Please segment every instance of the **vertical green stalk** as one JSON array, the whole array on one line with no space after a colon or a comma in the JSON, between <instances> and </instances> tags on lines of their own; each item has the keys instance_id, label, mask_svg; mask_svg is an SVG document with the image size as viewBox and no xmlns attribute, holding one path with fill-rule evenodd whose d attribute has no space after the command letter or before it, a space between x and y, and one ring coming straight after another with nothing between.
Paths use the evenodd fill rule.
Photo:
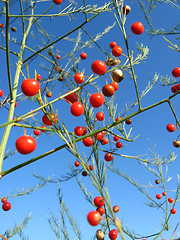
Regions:
<instances>
[{"instance_id":1,"label":"vertical green stalk","mask_svg":"<svg viewBox=\"0 0 180 240\"><path fill-rule=\"evenodd\" d=\"M177 124L180 128L180 124L177 117L175 112L170 101L168 101L169 106L173 114L176 121L176 126Z\"/></svg>"},{"instance_id":2,"label":"vertical green stalk","mask_svg":"<svg viewBox=\"0 0 180 240\"><path fill-rule=\"evenodd\" d=\"M129 60L130 65L132 74L133 75L133 79L135 87L137 98L139 106L139 111L143 110L142 109L140 101L139 93L138 89L135 75L132 63L131 55L130 54L129 47L126 34L125 33L124 37L127 49ZM124 27L123 25L123 29L124 31Z\"/></svg>"},{"instance_id":3,"label":"vertical green stalk","mask_svg":"<svg viewBox=\"0 0 180 240\"><path fill-rule=\"evenodd\" d=\"M9 85L10 97L11 101L13 99L12 94L12 84L11 79L10 66L9 51L9 1L6 1L6 59L7 67L8 79Z\"/></svg>"},{"instance_id":4,"label":"vertical green stalk","mask_svg":"<svg viewBox=\"0 0 180 240\"><path fill-rule=\"evenodd\" d=\"M25 28L24 19L22 16L22 24L23 34L23 36L25 32ZM20 0L20 4L21 14L23 16L23 9L22 0Z\"/></svg>"},{"instance_id":5,"label":"vertical green stalk","mask_svg":"<svg viewBox=\"0 0 180 240\"><path fill-rule=\"evenodd\" d=\"M141 111L142 110L140 100L139 93L138 89L135 75L132 62L131 56L129 48L129 46L126 33L125 31L124 24L121 17L121 13L119 12L119 8L115 7L118 15L120 19L121 23L121 26L115 14L114 15L118 24L118 25L120 28L123 34L127 50L128 54L129 61L132 74L135 87L135 89L137 97L139 107L139 111Z\"/></svg>"},{"instance_id":6,"label":"vertical green stalk","mask_svg":"<svg viewBox=\"0 0 180 240\"><path fill-rule=\"evenodd\" d=\"M15 75L13 87L12 92L12 98L15 102L17 91L18 83L21 69L22 65L22 59L23 53L25 46L26 39L30 30L32 23L33 18L33 14L34 10L32 5L32 17L30 18L28 26L26 31L23 36L22 42L18 58L18 61ZM2 170L2 168L5 151L11 128L13 124L10 124L6 126L4 132L1 142L0 149L0 173ZM8 117L7 122L12 121L14 113L14 104L10 104L9 114ZM8 47L6 47L6 52L8 52ZM2 177L1 175L0 178ZM8 16L8 13L7 14ZM7 56L8 58L8 55Z\"/></svg>"}]
</instances>

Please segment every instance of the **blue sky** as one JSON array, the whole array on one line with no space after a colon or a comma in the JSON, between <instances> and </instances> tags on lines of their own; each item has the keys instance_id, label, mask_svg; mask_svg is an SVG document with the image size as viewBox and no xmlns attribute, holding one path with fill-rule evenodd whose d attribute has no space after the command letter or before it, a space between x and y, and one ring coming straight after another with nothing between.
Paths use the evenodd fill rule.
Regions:
<instances>
[{"instance_id":1,"label":"blue sky","mask_svg":"<svg viewBox=\"0 0 180 240\"><path fill-rule=\"evenodd\" d=\"M58 217L58 211L57 184L50 184L30 194L18 197L12 197L8 199L12 205L12 209L8 212L1 211L1 221L0 234L4 233L6 229L11 227L18 223L31 212L32 217L28 225L24 230L25 235L32 239L56 239L49 227L47 219L47 215L52 212ZM127 36L131 33L130 28L132 23L140 21L144 24L145 32L139 36L133 35L129 36L129 45L135 56L138 52L135 44L142 44L150 49L148 57L143 64L134 66L137 82L140 92L144 90L148 83L153 78L155 73L165 76L171 76L172 69L179 66L179 53L170 49L167 42L160 36L151 37L148 33L149 27L145 20L137 2L126 1L125 3L130 5L132 9L131 13L127 16L126 28ZM176 123L167 103L133 117L132 138L141 135L132 143L123 142L123 147L117 153L128 155L143 155L148 153L152 156L149 150L156 145L155 150L161 156L166 156L173 150L177 156L179 149L175 149L171 143L178 137L179 129L172 133L167 132L166 127L167 123ZM161 228L161 220L164 216L161 210L150 208L144 204L147 200L138 190L124 179L108 171L107 176L108 191L113 205L119 205L120 210L117 216L132 230L145 236L158 232ZM33 172L46 178L50 176L54 179L59 178L69 171L69 164L73 166L75 159L67 150L62 150L8 175L1 180L1 197L7 196L17 189L25 189L38 184L39 180L33 177ZM65 203L69 206L69 210L76 218L82 232L83 239L91 239L99 226L91 227L86 220L87 213L95 208L86 201L75 180L60 183L61 192ZM155 176L148 171L134 159L128 159L120 157L114 157L114 167L118 167L122 172L127 173L142 185L148 186L149 193L154 200L157 193L162 193L161 183L158 187L154 184ZM61 145L62 141L55 135L49 136L42 133L37 140L37 149L28 156L23 156L17 153L4 162L3 169L7 169L13 166ZM152 12L152 22L155 28L171 29L174 25L178 24L177 16L179 12L178 8L174 8L165 3L158 5ZM58 36L71 29L82 22L83 15L70 21L68 17L41 20L42 27L46 27L52 39L54 35ZM133 82L125 71L125 79L119 84L119 88L115 95L115 101L117 105L117 114L125 110L125 104L133 102L136 98ZM64 101L60 101L54 104L54 109L58 109L58 117L64 122L71 133L77 124L85 126L83 116L76 118L70 115L69 105ZM99 16L84 27L92 37L114 23L115 19L112 13L107 13ZM87 54L87 59L79 62L79 71L85 71L85 76L90 76L92 72L90 66L97 59L105 61L106 55L96 47L83 49ZM154 88L148 93L142 101L143 108L171 95L171 86L164 87L155 84ZM109 51L109 43L114 40L121 46L125 55L127 53L122 35L117 25L97 42L105 51ZM168 195L174 198L177 185L177 176L180 167L178 156L175 161L169 165L167 176L172 177L171 181L166 184ZM48 64L43 58L36 58L29 66L30 77L33 78L35 70L40 73L43 79L47 77L48 72L43 70L40 64ZM21 115L37 107L37 103L26 100L18 103L15 113ZM176 204L177 213L170 218L170 230L162 234L163 239L170 239L175 227L179 221L179 202ZM16 138L23 134L23 129L13 127L6 149L14 150ZM63 40L56 45L59 54L63 56L74 48L74 43ZM7 73L5 67L1 71L0 88L4 90L5 95L8 95L7 80ZM67 86L62 82L58 82L52 92L54 98L67 91ZM82 178L93 197L99 195L88 178ZM51 4L51 1L37 3L37 12L41 11ZM171 101L174 108L179 117L179 96ZM32 45L35 50L43 37L39 35L39 40L29 40L28 46ZM1 109L1 117L0 124L4 123L8 117L6 109ZM77 145L80 152L84 151L87 156L89 151L79 141ZM11 57L12 76L14 77L16 57ZM103 76L97 79L97 83L101 87L106 83ZM174 36L166 36L169 40L178 45L179 43ZM66 1L60 6L61 10L70 3ZM104 4L94 1L87 1L87 4ZM82 33L83 41L89 40L88 36ZM51 12L58 12L59 8L55 5ZM5 55L1 54L1 63L5 62ZM105 112L105 123L109 122L106 110ZM27 130L27 134L33 135L33 130ZM120 56L122 62L126 61L126 57ZM64 67L67 60L67 59L60 62ZM178 228L175 237L179 237L180 233ZM41 121L41 114L37 114L37 119ZM93 88L88 88L89 93L93 93ZM70 36L77 37L77 31ZM100 110L93 109L94 115ZM19 38L18 31L13 36ZM17 49L17 45L12 45L12 49ZM0 129L0 137L3 133L3 128ZM26 75L26 67L22 71ZM74 54L78 56L81 50ZM108 83L111 80L107 74ZM150 184L156 186L151 189ZM0 20L4 21L2 15ZM24 80L22 75L20 81ZM47 57L47 52L43 53ZM22 92L18 88L18 93Z\"/></svg>"}]
</instances>

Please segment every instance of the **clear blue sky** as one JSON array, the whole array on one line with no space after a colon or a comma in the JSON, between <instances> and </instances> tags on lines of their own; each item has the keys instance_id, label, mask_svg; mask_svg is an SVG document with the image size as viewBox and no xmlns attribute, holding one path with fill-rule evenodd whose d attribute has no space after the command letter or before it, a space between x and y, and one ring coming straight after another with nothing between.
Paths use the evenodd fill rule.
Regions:
<instances>
[{"instance_id":1,"label":"clear blue sky","mask_svg":"<svg viewBox=\"0 0 180 240\"><path fill-rule=\"evenodd\" d=\"M59 213L58 207L57 184L49 184L30 195L9 198L13 208L8 212L0 211L1 221L0 234L4 233L6 229L18 224L26 216L31 212L32 217L28 225L24 230L25 235L32 239L56 239L48 224L47 217L51 212L58 217ZM150 50L148 57L145 62L134 67L140 92L144 90L148 83L153 78L155 73L165 76L171 76L172 69L179 66L179 53L168 48L168 44L161 36L151 37L148 33L149 28L136 1L125 1L133 9L127 18L126 27L127 36L131 33L130 27L133 22L140 21L144 24L145 31L141 36L131 35L129 39L130 49L134 51L135 57L138 52L136 48L136 43L148 46ZM173 150L177 156L179 149L174 148L172 144L179 134L178 129L173 133L168 133L165 126L169 123L176 123L167 103L132 118L133 124L132 138L141 135L132 143L123 142L124 147L118 152L127 155L142 155L150 153L149 148L156 145L155 149L160 156L166 156ZM143 235L148 235L155 233L161 229L161 220L164 216L161 210L150 208L144 204L147 200L138 190L125 180L108 171L107 175L108 189L112 205L119 205L120 210L117 216L122 219L129 229ZM73 166L75 158L64 149L13 173L3 178L0 182L0 197L7 196L17 189L27 188L38 184L38 179L32 176L33 172L46 178L49 176L55 179L60 177L69 171L69 164ZM99 227L91 227L86 220L86 215L90 211L95 209L85 199L74 179L60 184L64 201L69 207L70 212L76 217L84 239L92 239L95 232ZM155 176L148 171L134 160L115 157L114 166L119 168L122 172L127 173L133 178L138 180L141 185L154 185ZM20 163L61 145L62 141L55 135L49 136L41 134L37 141L37 149L28 156L23 156L18 153L4 162L3 170ZM152 12L153 25L157 28L169 29L178 23L179 10L165 3L158 5ZM42 26L48 29L51 38L61 35L83 21L84 15L70 21L68 17L42 20ZM133 102L135 95L134 86L128 74L125 72L125 79L119 84L119 88L115 95L116 102L118 106L117 113L125 110L125 103ZM75 118L70 113L68 104L63 100L54 104L54 108L58 110L59 119L64 121L69 131L73 131L76 125L86 125L82 117ZM114 23L115 20L112 13L106 13L99 16L84 27L92 37ZM105 61L106 55L95 46L84 50L88 56L86 60L79 62L79 71L85 70L85 75L89 77L92 73L90 66L95 59ZM142 101L143 108L171 95L171 87L163 87L156 84ZM109 43L114 40L122 47L124 54L127 54L122 35L116 24L112 31L104 35L97 43L107 52L109 49ZM173 178L166 185L169 197L175 197L174 191L177 187L177 176L180 168L179 157L169 166L167 175ZM35 69L41 74L42 78L46 78L48 73L41 68L40 64L49 64L42 58L37 58L29 65L30 77L33 78ZM176 225L179 221L179 201L176 206L177 212L170 220L170 231L162 233L162 238L169 240ZM55 46L61 57L73 50L74 43L63 40ZM23 135L23 129L13 127L7 147L12 152L15 148L14 143L19 136ZM15 114L21 115L38 106L30 101L19 102ZM1 71L0 88L4 90L5 95L8 95L6 66ZM67 91L67 86L62 82L58 82L53 91L54 98ZM82 178L93 197L99 195L87 178ZM149 193L155 201L155 195L163 191L159 185L154 188L149 188ZM38 2L35 11L40 12L52 3L48 2ZM172 102L177 115L180 115L178 95ZM6 109L0 109L1 115L0 125L8 118ZM14 78L16 58L11 58L12 76ZM32 40L27 43L35 49L41 41ZM84 149L83 143L78 143L78 149L88 154L88 149ZM101 87L106 83L102 76L97 82ZM102 5L105 1L98 2L93 0L85 3ZM178 45L175 36L167 36L167 38ZM70 3L66 0L61 4L60 9L64 8ZM19 30L15 33L11 32L11 36L19 39ZM90 39L83 32L81 38L85 41ZM5 63L5 55L1 53L1 62ZM59 8L54 6L51 12L58 12ZM69 37L77 38L77 31ZM33 135L33 130L27 130L27 134ZM126 57L120 56L122 62L126 61ZM180 236L179 227L175 236ZM41 120L41 114L37 114L37 119ZM94 115L100 110L94 108ZM81 50L74 54L79 56ZM1 127L0 136L4 133ZM22 71L26 75L26 67ZM108 74L107 81L111 82ZM4 22L3 15L0 20ZM13 24L19 28L18 23ZM106 124L108 119L106 111ZM61 65L65 66L66 60ZM47 58L47 52L43 53ZM24 80L21 75L20 81ZM15 45L14 50L19 47ZM79 5L83 4L78 0ZM90 87L89 92L93 93ZM17 236L11 239L18 239ZM18 93L22 92L18 88ZM4 6L2 2L0 6Z\"/></svg>"}]
</instances>

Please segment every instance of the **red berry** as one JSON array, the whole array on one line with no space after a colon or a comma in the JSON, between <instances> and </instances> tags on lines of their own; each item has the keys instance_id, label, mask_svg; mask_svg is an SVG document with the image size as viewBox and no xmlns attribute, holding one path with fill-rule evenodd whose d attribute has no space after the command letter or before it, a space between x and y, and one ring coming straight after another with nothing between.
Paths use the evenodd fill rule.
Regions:
<instances>
[{"instance_id":1,"label":"red berry","mask_svg":"<svg viewBox=\"0 0 180 240\"><path fill-rule=\"evenodd\" d=\"M178 92L177 91L177 85L173 85L171 88L171 91L174 93Z\"/></svg>"},{"instance_id":2,"label":"red berry","mask_svg":"<svg viewBox=\"0 0 180 240\"><path fill-rule=\"evenodd\" d=\"M35 139L33 137L29 136L25 136L27 135L23 136L22 136L17 139L15 145L18 152L22 154L28 154L32 152L36 149L37 144Z\"/></svg>"},{"instance_id":3,"label":"red berry","mask_svg":"<svg viewBox=\"0 0 180 240\"><path fill-rule=\"evenodd\" d=\"M104 102L104 96L100 93L95 93L91 95L90 99L90 103L92 107L97 108L101 106Z\"/></svg>"},{"instance_id":4,"label":"red berry","mask_svg":"<svg viewBox=\"0 0 180 240\"><path fill-rule=\"evenodd\" d=\"M176 209L174 208L172 208L171 211L172 214L175 214L176 213Z\"/></svg>"},{"instance_id":5,"label":"red berry","mask_svg":"<svg viewBox=\"0 0 180 240\"><path fill-rule=\"evenodd\" d=\"M0 89L0 97L2 97L4 93L2 89Z\"/></svg>"},{"instance_id":6,"label":"red berry","mask_svg":"<svg viewBox=\"0 0 180 240\"><path fill-rule=\"evenodd\" d=\"M84 60L85 59L87 58L87 54L83 52L83 53L80 54L80 58Z\"/></svg>"},{"instance_id":7,"label":"red berry","mask_svg":"<svg viewBox=\"0 0 180 240\"><path fill-rule=\"evenodd\" d=\"M90 225L95 226L99 224L101 220L101 216L99 212L97 211L92 211L88 213L87 218L88 221Z\"/></svg>"},{"instance_id":8,"label":"red berry","mask_svg":"<svg viewBox=\"0 0 180 240\"><path fill-rule=\"evenodd\" d=\"M57 4L58 5L62 3L62 0L53 0L54 4Z\"/></svg>"},{"instance_id":9,"label":"red berry","mask_svg":"<svg viewBox=\"0 0 180 240\"><path fill-rule=\"evenodd\" d=\"M173 69L172 72L173 77L177 78L180 77L180 67L177 67Z\"/></svg>"},{"instance_id":10,"label":"red berry","mask_svg":"<svg viewBox=\"0 0 180 240\"><path fill-rule=\"evenodd\" d=\"M168 198L168 202L171 203L175 202L174 201L173 198Z\"/></svg>"},{"instance_id":11,"label":"red berry","mask_svg":"<svg viewBox=\"0 0 180 240\"><path fill-rule=\"evenodd\" d=\"M130 13L131 9L131 7L127 5L124 5L123 8L123 14L128 15Z\"/></svg>"},{"instance_id":12,"label":"red berry","mask_svg":"<svg viewBox=\"0 0 180 240\"><path fill-rule=\"evenodd\" d=\"M84 112L84 107L82 103L78 102L73 102L75 103L72 103L70 111L72 115L77 117L82 115Z\"/></svg>"},{"instance_id":13,"label":"red berry","mask_svg":"<svg viewBox=\"0 0 180 240\"><path fill-rule=\"evenodd\" d=\"M118 231L115 229L111 230L109 233L109 237L111 240L115 240L116 239L118 235Z\"/></svg>"},{"instance_id":14,"label":"red berry","mask_svg":"<svg viewBox=\"0 0 180 240\"><path fill-rule=\"evenodd\" d=\"M119 87L119 86L118 82L111 82L110 84L113 86L115 91L117 91Z\"/></svg>"},{"instance_id":15,"label":"red berry","mask_svg":"<svg viewBox=\"0 0 180 240\"><path fill-rule=\"evenodd\" d=\"M115 42L111 42L110 45L111 50L112 49L117 46L117 43Z\"/></svg>"},{"instance_id":16,"label":"red berry","mask_svg":"<svg viewBox=\"0 0 180 240\"><path fill-rule=\"evenodd\" d=\"M103 139L104 135L102 132L100 132L94 135L94 137L95 139L99 141Z\"/></svg>"},{"instance_id":17,"label":"red berry","mask_svg":"<svg viewBox=\"0 0 180 240\"><path fill-rule=\"evenodd\" d=\"M117 117L116 120L117 121L121 120L123 118L121 117Z\"/></svg>"},{"instance_id":18,"label":"red berry","mask_svg":"<svg viewBox=\"0 0 180 240\"><path fill-rule=\"evenodd\" d=\"M83 139L83 143L86 147L90 147L93 143L93 138L92 137L88 137Z\"/></svg>"},{"instance_id":19,"label":"red berry","mask_svg":"<svg viewBox=\"0 0 180 240\"><path fill-rule=\"evenodd\" d=\"M17 101L15 101L15 107L17 107L18 103L17 105Z\"/></svg>"},{"instance_id":20,"label":"red berry","mask_svg":"<svg viewBox=\"0 0 180 240\"><path fill-rule=\"evenodd\" d=\"M11 208L11 204L10 203L6 201L6 202L3 203L2 208L4 211L9 211Z\"/></svg>"},{"instance_id":21,"label":"red berry","mask_svg":"<svg viewBox=\"0 0 180 240\"><path fill-rule=\"evenodd\" d=\"M39 74L37 74L37 79L38 81L41 80L41 75Z\"/></svg>"},{"instance_id":22,"label":"red berry","mask_svg":"<svg viewBox=\"0 0 180 240\"><path fill-rule=\"evenodd\" d=\"M100 196L94 198L94 202L95 206L100 207L104 206L105 202L103 198Z\"/></svg>"},{"instance_id":23,"label":"red berry","mask_svg":"<svg viewBox=\"0 0 180 240\"><path fill-rule=\"evenodd\" d=\"M176 128L174 124L168 124L166 127L167 131L172 132L174 132Z\"/></svg>"},{"instance_id":24,"label":"red berry","mask_svg":"<svg viewBox=\"0 0 180 240\"><path fill-rule=\"evenodd\" d=\"M91 165L89 165L90 172L91 171L93 170L93 166Z\"/></svg>"},{"instance_id":25,"label":"red berry","mask_svg":"<svg viewBox=\"0 0 180 240\"><path fill-rule=\"evenodd\" d=\"M75 127L74 131L77 136L82 136L84 132L84 128L79 126Z\"/></svg>"},{"instance_id":26,"label":"red berry","mask_svg":"<svg viewBox=\"0 0 180 240\"><path fill-rule=\"evenodd\" d=\"M102 112L98 112L96 115L96 119L99 121L103 121L104 119L104 113Z\"/></svg>"},{"instance_id":27,"label":"red berry","mask_svg":"<svg viewBox=\"0 0 180 240\"><path fill-rule=\"evenodd\" d=\"M104 208L103 207L99 207L95 210L99 212L101 216L104 214Z\"/></svg>"},{"instance_id":28,"label":"red berry","mask_svg":"<svg viewBox=\"0 0 180 240\"><path fill-rule=\"evenodd\" d=\"M120 142L116 142L116 148L121 148L122 147L122 143Z\"/></svg>"},{"instance_id":29,"label":"red berry","mask_svg":"<svg viewBox=\"0 0 180 240\"><path fill-rule=\"evenodd\" d=\"M113 160L113 155L110 153L106 153L104 157L107 162L108 160L108 162Z\"/></svg>"},{"instance_id":30,"label":"red berry","mask_svg":"<svg viewBox=\"0 0 180 240\"><path fill-rule=\"evenodd\" d=\"M55 124L57 120L57 116L53 113L49 113L51 114L48 114L48 116L44 115L43 114L42 121L45 125L51 126L54 124L51 122L53 121ZM52 121L50 119L52 118ZM49 115L49 119L48 117Z\"/></svg>"},{"instance_id":31,"label":"red berry","mask_svg":"<svg viewBox=\"0 0 180 240\"><path fill-rule=\"evenodd\" d=\"M102 92L104 96L109 97L113 96L115 91L114 87L110 84L106 84L102 89Z\"/></svg>"},{"instance_id":32,"label":"red berry","mask_svg":"<svg viewBox=\"0 0 180 240\"><path fill-rule=\"evenodd\" d=\"M0 23L0 28L3 28L4 26L4 24Z\"/></svg>"},{"instance_id":33,"label":"red berry","mask_svg":"<svg viewBox=\"0 0 180 240\"><path fill-rule=\"evenodd\" d=\"M101 143L103 145L105 145L109 143L109 140L106 138L102 140Z\"/></svg>"},{"instance_id":34,"label":"red berry","mask_svg":"<svg viewBox=\"0 0 180 240\"><path fill-rule=\"evenodd\" d=\"M119 141L120 138L118 136L114 136L114 141Z\"/></svg>"},{"instance_id":35,"label":"red berry","mask_svg":"<svg viewBox=\"0 0 180 240\"><path fill-rule=\"evenodd\" d=\"M115 212L115 213L119 211L119 207L116 205L114 206L113 207L113 212Z\"/></svg>"},{"instance_id":36,"label":"red berry","mask_svg":"<svg viewBox=\"0 0 180 240\"><path fill-rule=\"evenodd\" d=\"M107 69L106 65L103 61L97 60L93 62L91 66L92 71L96 74L101 75L105 74L105 73Z\"/></svg>"},{"instance_id":37,"label":"red berry","mask_svg":"<svg viewBox=\"0 0 180 240\"><path fill-rule=\"evenodd\" d=\"M86 135L87 134L87 130L84 126L83 128L83 135Z\"/></svg>"},{"instance_id":38,"label":"red berry","mask_svg":"<svg viewBox=\"0 0 180 240\"><path fill-rule=\"evenodd\" d=\"M34 79L27 79L23 80L23 81L21 85L21 89L24 95L30 97L36 95L40 89L40 85L38 81Z\"/></svg>"},{"instance_id":39,"label":"red berry","mask_svg":"<svg viewBox=\"0 0 180 240\"><path fill-rule=\"evenodd\" d=\"M113 48L112 51L112 55L116 57L119 57L122 53L123 52L121 47L117 46Z\"/></svg>"},{"instance_id":40,"label":"red berry","mask_svg":"<svg viewBox=\"0 0 180 240\"><path fill-rule=\"evenodd\" d=\"M79 161L75 161L74 165L77 167L79 167L80 164Z\"/></svg>"},{"instance_id":41,"label":"red berry","mask_svg":"<svg viewBox=\"0 0 180 240\"><path fill-rule=\"evenodd\" d=\"M60 55L57 54L56 57L58 59L60 59Z\"/></svg>"},{"instance_id":42,"label":"red berry","mask_svg":"<svg viewBox=\"0 0 180 240\"><path fill-rule=\"evenodd\" d=\"M41 126L41 128L46 129L46 127L45 126ZM39 130L42 132L46 132L46 130L41 130L43 129Z\"/></svg>"},{"instance_id":43,"label":"red berry","mask_svg":"<svg viewBox=\"0 0 180 240\"><path fill-rule=\"evenodd\" d=\"M77 84L80 84L84 82L84 75L81 73L77 73L74 75L74 79Z\"/></svg>"},{"instance_id":44,"label":"red berry","mask_svg":"<svg viewBox=\"0 0 180 240\"><path fill-rule=\"evenodd\" d=\"M156 197L157 199L161 199L162 198L161 194L157 194Z\"/></svg>"},{"instance_id":45,"label":"red berry","mask_svg":"<svg viewBox=\"0 0 180 240\"><path fill-rule=\"evenodd\" d=\"M134 34L139 35L143 33L144 29L144 27L142 23L140 22L136 22L131 25L131 30Z\"/></svg>"},{"instance_id":46,"label":"red berry","mask_svg":"<svg viewBox=\"0 0 180 240\"><path fill-rule=\"evenodd\" d=\"M165 196L166 196L166 192L163 192L162 195Z\"/></svg>"},{"instance_id":47,"label":"red berry","mask_svg":"<svg viewBox=\"0 0 180 240\"><path fill-rule=\"evenodd\" d=\"M180 84L177 84L176 89L177 87L177 91L179 91L180 89Z\"/></svg>"},{"instance_id":48,"label":"red berry","mask_svg":"<svg viewBox=\"0 0 180 240\"><path fill-rule=\"evenodd\" d=\"M58 72L60 72L60 67L56 66L55 65L55 70Z\"/></svg>"},{"instance_id":49,"label":"red berry","mask_svg":"<svg viewBox=\"0 0 180 240\"><path fill-rule=\"evenodd\" d=\"M34 131L34 135L38 136L39 134L40 136L40 130L39 129L35 129Z\"/></svg>"},{"instance_id":50,"label":"red berry","mask_svg":"<svg viewBox=\"0 0 180 240\"><path fill-rule=\"evenodd\" d=\"M73 103L78 101L78 97L76 93L74 93L76 92L72 93L66 96L65 99L70 102ZM69 91L67 92L65 93L67 93L71 92Z\"/></svg>"},{"instance_id":51,"label":"red berry","mask_svg":"<svg viewBox=\"0 0 180 240\"><path fill-rule=\"evenodd\" d=\"M3 203L7 202L7 198L3 197L1 200L2 204Z\"/></svg>"}]
</instances>

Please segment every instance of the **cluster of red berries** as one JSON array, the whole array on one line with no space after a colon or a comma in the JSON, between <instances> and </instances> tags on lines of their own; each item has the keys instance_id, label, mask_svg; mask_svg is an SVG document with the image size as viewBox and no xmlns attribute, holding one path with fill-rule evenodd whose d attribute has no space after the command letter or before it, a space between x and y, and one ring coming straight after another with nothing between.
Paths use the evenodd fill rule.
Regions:
<instances>
[{"instance_id":1,"label":"cluster of red berries","mask_svg":"<svg viewBox=\"0 0 180 240\"><path fill-rule=\"evenodd\" d=\"M178 92L180 89L180 84L176 84L178 85L174 85L171 87L171 91L174 93Z\"/></svg>"},{"instance_id":2,"label":"cluster of red berries","mask_svg":"<svg viewBox=\"0 0 180 240\"><path fill-rule=\"evenodd\" d=\"M88 221L90 225L95 226L99 224L101 220L101 217L104 213L104 209L103 207L105 203L104 199L100 196L96 197L94 199L94 204L97 208L96 211L92 211L88 213L87 218Z\"/></svg>"},{"instance_id":3,"label":"cluster of red berries","mask_svg":"<svg viewBox=\"0 0 180 240\"><path fill-rule=\"evenodd\" d=\"M75 167L79 167L80 163L77 159L74 163ZM86 173L88 172L84 170L83 172L82 170L82 176L86 177L88 174ZM93 170L93 166L91 165L89 165L89 170L92 171Z\"/></svg>"},{"instance_id":4,"label":"cluster of red berries","mask_svg":"<svg viewBox=\"0 0 180 240\"><path fill-rule=\"evenodd\" d=\"M173 69L172 72L173 77L177 78L180 77L180 67L177 67ZM176 84L178 85L174 85L171 87L171 91L174 93L178 92L180 89L180 84Z\"/></svg>"},{"instance_id":5,"label":"cluster of red berries","mask_svg":"<svg viewBox=\"0 0 180 240\"><path fill-rule=\"evenodd\" d=\"M169 132L173 132L177 129L176 128L174 124L168 124L166 127L167 131ZM173 142L173 146L177 148L179 148L180 146L180 141L178 140L174 140Z\"/></svg>"},{"instance_id":6,"label":"cluster of red berries","mask_svg":"<svg viewBox=\"0 0 180 240\"><path fill-rule=\"evenodd\" d=\"M99 224L101 220L101 218L104 213L104 209L103 207L105 203L104 199L100 196L94 198L94 204L97 208L96 211L92 211L88 213L87 218L88 221L91 226L95 226ZM118 235L118 231L115 229L111 229L113 230L110 230L108 235L111 240L115 240L116 239ZM114 212L118 212L119 211L119 207L118 206L114 206L113 209ZM97 233L96 231L96 236L100 236L98 235L103 236L102 235L104 235L102 231L101 230L101 235L99 231L97 235Z\"/></svg>"},{"instance_id":7,"label":"cluster of red berries","mask_svg":"<svg viewBox=\"0 0 180 240\"><path fill-rule=\"evenodd\" d=\"M77 84L82 84L84 81L84 75L81 73L77 73L74 75L74 79ZM87 54L83 52L83 53L80 54L80 58L83 60L85 60L87 58Z\"/></svg>"},{"instance_id":8,"label":"cluster of red berries","mask_svg":"<svg viewBox=\"0 0 180 240\"><path fill-rule=\"evenodd\" d=\"M2 209L5 211L9 211L11 209L11 205L8 201L7 203L7 198L3 197L1 200L2 204L3 202Z\"/></svg>"},{"instance_id":9,"label":"cluster of red berries","mask_svg":"<svg viewBox=\"0 0 180 240\"><path fill-rule=\"evenodd\" d=\"M18 152L25 155L33 152L36 148L37 144L36 140L32 137L30 136L24 135L20 137L16 140L16 141L15 145ZM52 122L56 123L57 119L57 116L53 113L51 113L47 115L44 114L42 118L42 122L46 125L48 126L52 126L53 124ZM39 129L35 129L33 134L37 136L40 135L40 131ZM46 127L45 126L41 126L41 132L45 132Z\"/></svg>"},{"instance_id":10,"label":"cluster of red berries","mask_svg":"<svg viewBox=\"0 0 180 240\"><path fill-rule=\"evenodd\" d=\"M159 201L162 197L162 196L166 196L166 192L164 192L166 191L162 192L162 195L160 194L156 194L156 197ZM169 203L173 203L174 201L175 200L171 197L169 197L168 200ZM176 209L174 208L173 208L169 211L171 211L171 214L175 214L176 213ZM158 180L157 178L155 181L156 184L159 184L160 182L159 178Z\"/></svg>"}]
</instances>

